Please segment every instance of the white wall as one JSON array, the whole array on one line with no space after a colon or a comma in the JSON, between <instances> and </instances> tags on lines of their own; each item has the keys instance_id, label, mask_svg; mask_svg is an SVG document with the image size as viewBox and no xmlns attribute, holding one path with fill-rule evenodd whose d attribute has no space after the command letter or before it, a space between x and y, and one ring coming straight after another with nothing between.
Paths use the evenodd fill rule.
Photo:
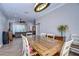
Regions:
<instances>
[{"instance_id":1,"label":"white wall","mask_svg":"<svg viewBox=\"0 0 79 59\"><path fill-rule=\"evenodd\" d=\"M7 22L7 21L5 17L0 10L0 45L2 45L2 32L5 31L6 31L6 28L7 24L6 26Z\"/></svg>"},{"instance_id":2,"label":"white wall","mask_svg":"<svg viewBox=\"0 0 79 59\"><path fill-rule=\"evenodd\" d=\"M67 24L69 27L70 32L68 33L74 33L79 34L79 4L67 4L63 6L45 15L39 18L38 18L36 22L39 23L40 23L40 33L44 32L49 33L59 34L59 32L57 30L58 25L65 24Z\"/></svg>"}]
</instances>

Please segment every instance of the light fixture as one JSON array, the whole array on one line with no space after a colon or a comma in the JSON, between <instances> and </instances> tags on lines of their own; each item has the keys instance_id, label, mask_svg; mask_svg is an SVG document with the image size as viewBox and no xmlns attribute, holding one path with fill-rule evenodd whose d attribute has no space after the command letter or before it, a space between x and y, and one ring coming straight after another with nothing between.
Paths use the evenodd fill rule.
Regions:
<instances>
[{"instance_id":1,"label":"light fixture","mask_svg":"<svg viewBox=\"0 0 79 59\"><path fill-rule=\"evenodd\" d=\"M37 5L36 3L34 10L35 12L39 12L47 8L50 4L51 3L38 3Z\"/></svg>"}]
</instances>

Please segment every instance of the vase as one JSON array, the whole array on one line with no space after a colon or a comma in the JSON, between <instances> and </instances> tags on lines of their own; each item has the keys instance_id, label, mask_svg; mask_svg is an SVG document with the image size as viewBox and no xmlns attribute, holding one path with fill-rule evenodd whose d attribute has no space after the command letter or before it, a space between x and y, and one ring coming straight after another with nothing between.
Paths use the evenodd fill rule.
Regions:
<instances>
[{"instance_id":1,"label":"vase","mask_svg":"<svg viewBox=\"0 0 79 59\"><path fill-rule=\"evenodd\" d=\"M61 36L65 36L65 32L61 32Z\"/></svg>"},{"instance_id":2,"label":"vase","mask_svg":"<svg viewBox=\"0 0 79 59\"><path fill-rule=\"evenodd\" d=\"M65 35L65 32L61 32L61 37L62 35L64 42L66 37Z\"/></svg>"}]
</instances>

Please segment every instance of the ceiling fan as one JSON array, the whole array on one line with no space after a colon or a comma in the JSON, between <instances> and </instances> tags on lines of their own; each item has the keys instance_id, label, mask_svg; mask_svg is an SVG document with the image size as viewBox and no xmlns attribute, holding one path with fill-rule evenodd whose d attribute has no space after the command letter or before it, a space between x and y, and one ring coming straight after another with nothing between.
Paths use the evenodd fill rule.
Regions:
<instances>
[{"instance_id":1,"label":"ceiling fan","mask_svg":"<svg viewBox=\"0 0 79 59\"><path fill-rule=\"evenodd\" d=\"M19 20L15 21L15 23L26 23L26 21L25 21L20 18Z\"/></svg>"},{"instance_id":2,"label":"ceiling fan","mask_svg":"<svg viewBox=\"0 0 79 59\"><path fill-rule=\"evenodd\" d=\"M25 21L20 18L19 23L27 23Z\"/></svg>"}]
</instances>

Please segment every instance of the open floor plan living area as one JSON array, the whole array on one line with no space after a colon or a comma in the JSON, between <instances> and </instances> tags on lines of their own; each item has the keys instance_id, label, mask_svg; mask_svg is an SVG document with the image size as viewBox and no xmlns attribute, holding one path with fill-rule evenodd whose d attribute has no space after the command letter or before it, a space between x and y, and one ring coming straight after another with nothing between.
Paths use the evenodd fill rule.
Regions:
<instances>
[{"instance_id":1,"label":"open floor plan living area","mask_svg":"<svg viewBox=\"0 0 79 59\"><path fill-rule=\"evenodd\" d=\"M79 56L79 3L0 3L0 56Z\"/></svg>"}]
</instances>

